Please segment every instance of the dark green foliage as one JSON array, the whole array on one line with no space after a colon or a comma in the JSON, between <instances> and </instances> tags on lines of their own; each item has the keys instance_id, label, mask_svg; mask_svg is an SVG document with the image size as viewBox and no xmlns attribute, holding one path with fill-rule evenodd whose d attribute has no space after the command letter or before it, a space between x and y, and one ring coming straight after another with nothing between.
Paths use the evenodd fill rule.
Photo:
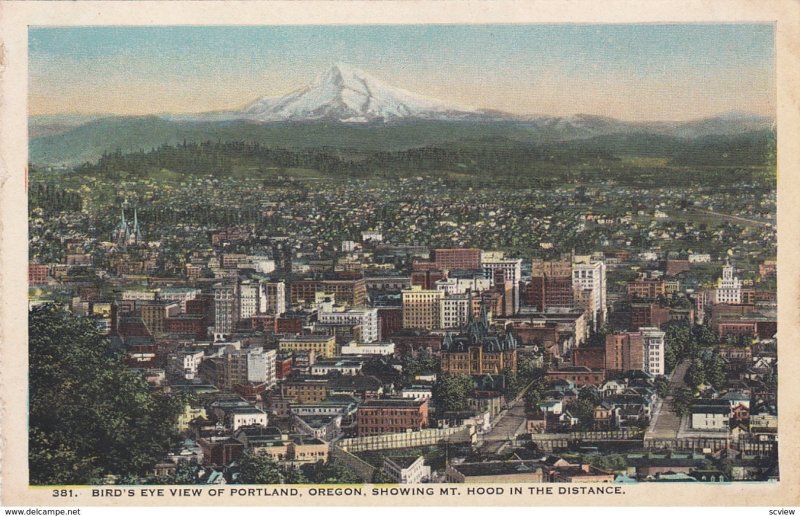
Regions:
<instances>
[{"instance_id":1,"label":"dark green foliage","mask_svg":"<svg viewBox=\"0 0 800 516\"><path fill-rule=\"evenodd\" d=\"M567 181L590 181L599 175L631 186L652 187L668 183L672 186L693 186L726 183L732 179L774 187L774 176L758 169L774 165L774 135L767 130L736 136L701 137L689 140L644 134L610 135L598 139L563 141L518 139L525 131L518 128L508 135L492 136L496 129L503 133L506 129L461 125L454 133L427 134L428 139L417 136L397 140L399 126L381 128L373 132L389 131L389 139L367 146L355 141L337 141L334 132L331 140L293 139L294 126L246 127L244 131L213 130L204 137L202 132L179 141L172 133L145 145L107 145L102 153L91 148L84 163L75 170L81 174L114 178L202 175L263 177L266 181L284 175L289 168L311 170L330 177L373 178L411 177L419 175L449 177L454 174L477 181L512 181L530 187L530 181L555 184ZM49 146L48 141L60 142L71 135L35 139L31 152L33 163L53 161L50 157L40 155L39 146ZM620 157L663 157L664 163L655 165L624 161ZM339 134L365 129L342 125ZM270 137L262 138L252 132L270 132ZM85 131L92 123L75 131Z\"/></svg>"},{"instance_id":2,"label":"dark green foliage","mask_svg":"<svg viewBox=\"0 0 800 516\"><path fill-rule=\"evenodd\" d=\"M239 464L239 472L238 483L245 484L280 484L284 483L284 477L277 464L268 454L257 454L245 453L240 457Z\"/></svg>"},{"instance_id":3,"label":"dark green foliage","mask_svg":"<svg viewBox=\"0 0 800 516\"><path fill-rule=\"evenodd\" d=\"M110 353L108 340L99 334L91 321L73 316L49 304L32 310L29 315L29 460L31 485L88 484L105 475L130 476L145 476L170 448L174 441L173 429L182 405L181 399L154 392L139 374L126 367L119 356Z\"/></svg>"},{"instance_id":4,"label":"dark green foliage","mask_svg":"<svg viewBox=\"0 0 800 516\"><path fill-rule=\"evenodd\" d=\"M703 363L705 378L707 382L711 384L714 388L719 389L724 385L725 379L725 365L717 350L713 350Z\"/></svg>"},{"instance_id":5,"label":"dark green foliage","mask_svg":"<svg viewBox=\"0 0 800 516\"><path fill-rule=\"evenodd\" d=\"M525 385L517 373L513 372L510 368L505 368L502 373L505 378L505 390L504 394L509 401L517 396L524 387Z\"/></svg>"},{"instance_id":6,"label":"dark green foliage","mask_svg":"<svg viewBox=\"0 0 800 516\"><path fill-rule=\"evenodd\" d=\"M416 356L407 355L403 359L403 373L408 383L413 383L414 378L419 374L426 372L436 372L439 368L439 358L429 353L420 353Z\"/></svg>"},{"instance_id":7,"label":"dark green foliage","mask_svg":"<svg viewBox=\"0 0 800 516\"><path fill-rule=\"evenodd\" d=\"M474 385L472 378L467 375L443 375L435 384L433 390L433 395L439 409L446 411L462 411L468 408L466 398L473 389Z\"/></svg>"},{"instance_id":8,"label":"dark green foliage","mask_svg":"<svg viewBox=\"0 0 800 516\"><path fill-rule=\"evenodd\" d=\"M626 469L627 464L627 460L624 455L614 454L609 455L597 455L591 458L589 462L593 466L602 470L615 472Z\"/></svg>"},{"instance_id":9,"label":"dark green foliage","mask_svg":"<svg viewBox=\"0 0 800 516\"><path fill-rule=\"evenodd\" d=\"M81 211L82 203L81 195L76 192L68 192L51 184L38 182L39 183L31 183L29 190L29 211L35 208L41 208L45 216L64 211Z\"/></svg>"},{"instance_id":10,"label":"dark green foliage","mask_svg":"<svg viewBox=\"0 0 800 516\"><path fill-rule=\"evenodd\" d=\"M669 379L664 376L658 376L654 379L654 383L656 391L659 397L664 398L669 394Z\"/></svg>"},{"instance_id":11,"label":"dark green foliage","mask_svg":"<svg viewBox=\"0 0 800 516\"><path fill-rule=\"evenodd\" d=\"M580 398L568 405L567 408L571 415L579 419L579 428L583 430L589 430L592 428L593 420L593 412L595 405L593 402L588 399L580 399Z\"/></svg>"},{"instance_id":12,"label":"dark green foliage","mask_svg":"<svg viewBox=\"0 0 800 516\"><path fill-rule=\"evenodd\" d=\"M303 472L308 479L308 483L317 484L364 484L363 480L350 468L336 460L332 460L326 464L319 464L303 467Z\"/></svg>"},{"instance_id":13,"label":"dark green foliage","mask_svg":"<svg viewBox=\"0 0 800 516\"><path fill-rule=\"evenodd\" d=\"M590 386L585 386L580 389L578 395L578 399L588 401L593 407L599 404L602 400L600 392L596 389Z\"/></svg>"},{"instance_id":14,"label":"dark green foliage","mask_svg":"<svg viewBox=\"0 0 800 516\"><path fill-rule=\"evenodd\" d=\"M688 415L691 404L693 399L693 395L691 389L682 388L673 394L673 407L676 414L682 417Z\"/></svg>"},{"instance_id":15,"label":"dark green foliage","mask_svg":"<svg viewBox=\"0 0 800 516\"><path fill-rule=\"evenodd\" d=\"M662 326L666 333L665 340L666 344L665 361L667 372L671 372L679 361L698 357L702 349L716 346L719 342L719 335L708 326L704 325L693 325L686 321L673 321Z\"/></svg>"},{"instance_id":16,"label":"dark green foliage","mask_svg":"<svg viewBox=\"0 0 800 516\"><path fill-rule=\"evenodd\" d=\"M705 368L703 362L698 359L692 361L691 365L690 365L685 378L688 385L696 390L698 386L706 382Z\"/></svg>"}]
</instances>

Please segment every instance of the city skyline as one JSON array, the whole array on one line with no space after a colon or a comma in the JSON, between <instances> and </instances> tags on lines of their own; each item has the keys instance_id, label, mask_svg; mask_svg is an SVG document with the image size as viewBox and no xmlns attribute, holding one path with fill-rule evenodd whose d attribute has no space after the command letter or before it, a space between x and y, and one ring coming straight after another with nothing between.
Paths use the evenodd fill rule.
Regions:
<instances>
[{"instance_id":1,"label":"city skyline","mask_svg":"<svg viewBox=\"0 0 800 516\"><path fill-rule=\"evenodd\" d=\"M30 28L29 36L29 114L36 115L63 113L100 113L130 115L201 112L238 109L260 97L283 95L306 85L336 62L343 62L366 71L386 82L430 98L516 114L564 116L582 112L634 121L696 119L733 111L775 117L774 25L764 24L738 25L692 25L457 25L247 27L129 27Z\"/></svg>"}]
</instances>

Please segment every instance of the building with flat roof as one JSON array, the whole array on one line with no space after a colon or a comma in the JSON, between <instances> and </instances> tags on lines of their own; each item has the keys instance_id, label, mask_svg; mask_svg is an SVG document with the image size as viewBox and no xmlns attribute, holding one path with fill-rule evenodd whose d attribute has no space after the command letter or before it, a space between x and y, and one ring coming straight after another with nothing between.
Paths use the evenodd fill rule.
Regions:
<instances>
[{"instance_id":1,"label":"building with flat roof","mask_svg":"<svg viewBox=\"0 0 800 516\"><path fill-rule=\"evenodd\" d=\"M445 295L444 291L434 290L425 290L417 286L412 286L411 289L402 291L402 308L403 328L412 329L424 329L429 330L439 328L441 323L441 305Z\"/></svg>"},{"instance_id":2,"label":"building with flat roof","mask_svg":"<svg viewBox=\"0 0 800 516\"><path fill-rule=\"evenodd\" d=\"M430 466L426 466L422 455L414 457L385 457L383 465L383 471L390 479L399 484L414 484L421 483L425 480L429 479L431 472Z\"/></svg>"},{"instance_id":3,"label":"building with flat roof","mask_svg":"<svg viewBox=\"0 0 800 516\"><path fill-rule=\"evenodd\" d=\"M514 460L510 461L492 461L473 463L448 464L446 470L447 483L507 483L524 482L537 483L545 481L547 472L545 467L539 461L529 460Z\"/></svg>"},{"instance_id":4,"label":"building with flat roof","mask_svg":"<svg viewBox=\"0 0 800 516\"><path fill-rule=\"evenodd\" d=\"M313 351L315 355L321 358L330 358L336 355L336 339L334 335L297 335L284 337L279 340L279 347L280 351L288 352L307 351Z\"/></svg>"},{"instance_id":5,"label":"building with flat roof","mask_svg":"<svg viewBox=\"0 0 800 516\"><path fill-rule=\"evenodd\" d=\"M409 430L421 430L428 427L428 400L404 399L370 399L364 401L358 409L357 420L357 433L359 437L365 436L405 432Z\"/></svg>"}]
</instances>

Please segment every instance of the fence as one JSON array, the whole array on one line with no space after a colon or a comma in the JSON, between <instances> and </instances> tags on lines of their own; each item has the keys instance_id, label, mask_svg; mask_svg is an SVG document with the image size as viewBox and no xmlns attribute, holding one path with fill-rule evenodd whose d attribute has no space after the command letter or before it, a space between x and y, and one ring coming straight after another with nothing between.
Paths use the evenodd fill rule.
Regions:
<instances>
[{"instance_id":1,"label":"fence","mask_svg":"<svg viewBox=\"0 0 800 516\"><path fill-rule=\"evenodd\" d=\"M432 446L443 442L456 443L471 442L476 443L476 431L474 425L442 429L427 429L416 431L341 439L335 444L339 447L352 453L366 451L402 448Z\"/></svg>"}]
</instances>

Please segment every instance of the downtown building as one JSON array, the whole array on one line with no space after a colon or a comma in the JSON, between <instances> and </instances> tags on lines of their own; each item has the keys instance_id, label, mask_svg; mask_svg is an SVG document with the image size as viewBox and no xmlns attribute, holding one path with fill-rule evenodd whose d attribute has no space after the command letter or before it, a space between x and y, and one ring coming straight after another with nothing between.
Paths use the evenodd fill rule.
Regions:
<instances>
[{"instance_id":1,"label":"downtown building","mask_svg":"<svg viewBox=\"0 0 800 516\"><path fill-rule=\"evenodd\" d=\"M232 390L235 385L262 384L266 390L276 385L276 351L258 348L234 349L227 350L223 353L225 372L225 389Z\"/></svg>"},{"instance_id":2,"label":"downtown building","mask_svg":"<svg viewBox=\"0 0 800 516\"><path fill-rule=\"evenodd\" d=\"M665 333L657 328L649 328L645 327L636 332L631 332L610 334L606 336L605 351L605 368L608 373L619 373L631 370L643 371L653 376L665 375Z\"/></svg>"},{"instance_id":3,"label":"downtown building","mask_svg":"<svg viewBox=\"0 0 800 516\"><path fill-rule=\"evenodd\" d=\"M665 333L654 327L643 327L638 330L642 335L644 350L644 371L653 376L657 376L666 374L665 365Z\"/></svg>"},{"instance_id":4,"label":"downtown building","mask_svg":"<svg viewBox=\"0 0 800 516\"><path fill-rule=\"evenodd\" d=\"M606 278L606 271L605 264L601 261L591 261L587 259L577 262L573 262L572 269L572 281L576 299L576 305L587 310L592 321L592 327L595 331L602 326L607 319Z\"/></svg>"},{"instance_id":5,"label":"downtown building","mask_svg":"<svg viewBox=\"0 0 800 516\"><path fill-rule=\"evenodd\" d=\"M337 302L347 304L354 307L361 307L365 306L367 294L366 283L362 274L341 272L328 279L306 279L289 281L289 300L292 305L303 304L314 304L317 293L333 294Z\"/></svg>"},{"instance_id":6,"label":"downtown building","mask_svg":"<svg viewBox=\"0 0 800 516\"><path fill-rule=\"evenodd\" d=\"M378 309L374 308L358 308L339 311L322 310L318 312L318 322L322 324L338 326L360 326L361 330L361 341L364 343L372 343L380 340L381 338L378 314Z\"/></svg>"},{"instance_id":7,"label":"downtown building","mask_svg":"<svg viewBox=\"0 0 800 516\"><path fill-rule=\"evenodd\" d=\"M396 433L401 433L409 431L418 431L428 427L428 399L367 399L359 406L357 416L357 433L358 437Z\"/></svg>"},{"instance_id":8,"label":"downtown building","mask_svg":"<svg viewBox=\"0 0 800 516\"><path fill-rule=\"evenodd\" d=\"M444 337L441 347L441 371L445 374L481 375L490 374L500 374L507 369L513 372L517 371L517 355L518 341L511 332L503 334L491 332L484 308L480 318L471 320L462 332L455 334L449 333Z\"/></svg>"},{"instance_id":9,"label":"downtown building","mask_svg":"<svg viewBox=\"0 0 800 516\"><path fill-rule=\"evenodd\" d=\"M487 252L482 254L481 261L481 268L485 277L491 281L493 286L497 285L500 282L511 284L511 294L512 300L510 306L514 313L519 312L520 293L519 284L521 280L521 259L509 259L505 258L503 253L493 252Z\"/></svg>"},{"instance_id":10,"label":"downtown building","mask_svg":"<svg viewBox=\"0 0 800 516\"><path fill-rule=\"evenodd\" d=\"M714 304L741 304L742 300L742 287L741 280L735 274L735 269L729 262L723 268L722 277L718 279L714 295Z\"/></svg>"},{"instance_id":11,"label":"downtown building","mask_svg":"<svg viewBox=\"0 0 800 516\"><path fill-rule=\"evenodd\" d=\"M434 249L431 254L431 260L435 263L437 268L443 270L472 270L481 268L481 250L473 248L447 248L445 249Z\"/></svg>"},{"instance_id":12,"label":"downtown building","mask_svg":"<svg viewBox=\"0 0 800 516\"><path fill-rule=\"evenodd\" d=\"M239 300L240 320L248 319L254 315L263 312L262 307L267 303L263 298L263 291L258 281L250 280L245 280L240 283L239 290Z\"/></svg>"},{"instance_id":13,"label":"downtown building","mask_svg":"<svg viewBox=\"0 0 800 516\"><path fill-rule=\"evenodd\" d=\"M286 286L284 282L275 282L265 281L261 283L261 298L264 304L260 312L277 315L285 313L287 309L286 304Z\"/></svg>"},{"instance_id":14,"label":"downtown building","mask_svg":"<svg viewBox=\"0 0 800 516\"><path fill-rule=\"evenodd\" d=\"M440 327L442 317L441 314L442 302L445 297L445 292L438 290L427 290L417 286L412 286L411 289L402 291L401 295L402 301L402 322L403 328L410 329L436 329Z\"/></svg>"},{"instance_id":15,"label":"downtown building","mask_svg":"<svg viewBox=\"0 0 800 516\"><path fill-rule=\"evenodd\" d=\"M214 304L214 333L218 335L229 335L233 333L240 319L240 311L239 304L240 300L238 279L228 282L218 283L213 286Z\"/></svg>"}]
</instances>

